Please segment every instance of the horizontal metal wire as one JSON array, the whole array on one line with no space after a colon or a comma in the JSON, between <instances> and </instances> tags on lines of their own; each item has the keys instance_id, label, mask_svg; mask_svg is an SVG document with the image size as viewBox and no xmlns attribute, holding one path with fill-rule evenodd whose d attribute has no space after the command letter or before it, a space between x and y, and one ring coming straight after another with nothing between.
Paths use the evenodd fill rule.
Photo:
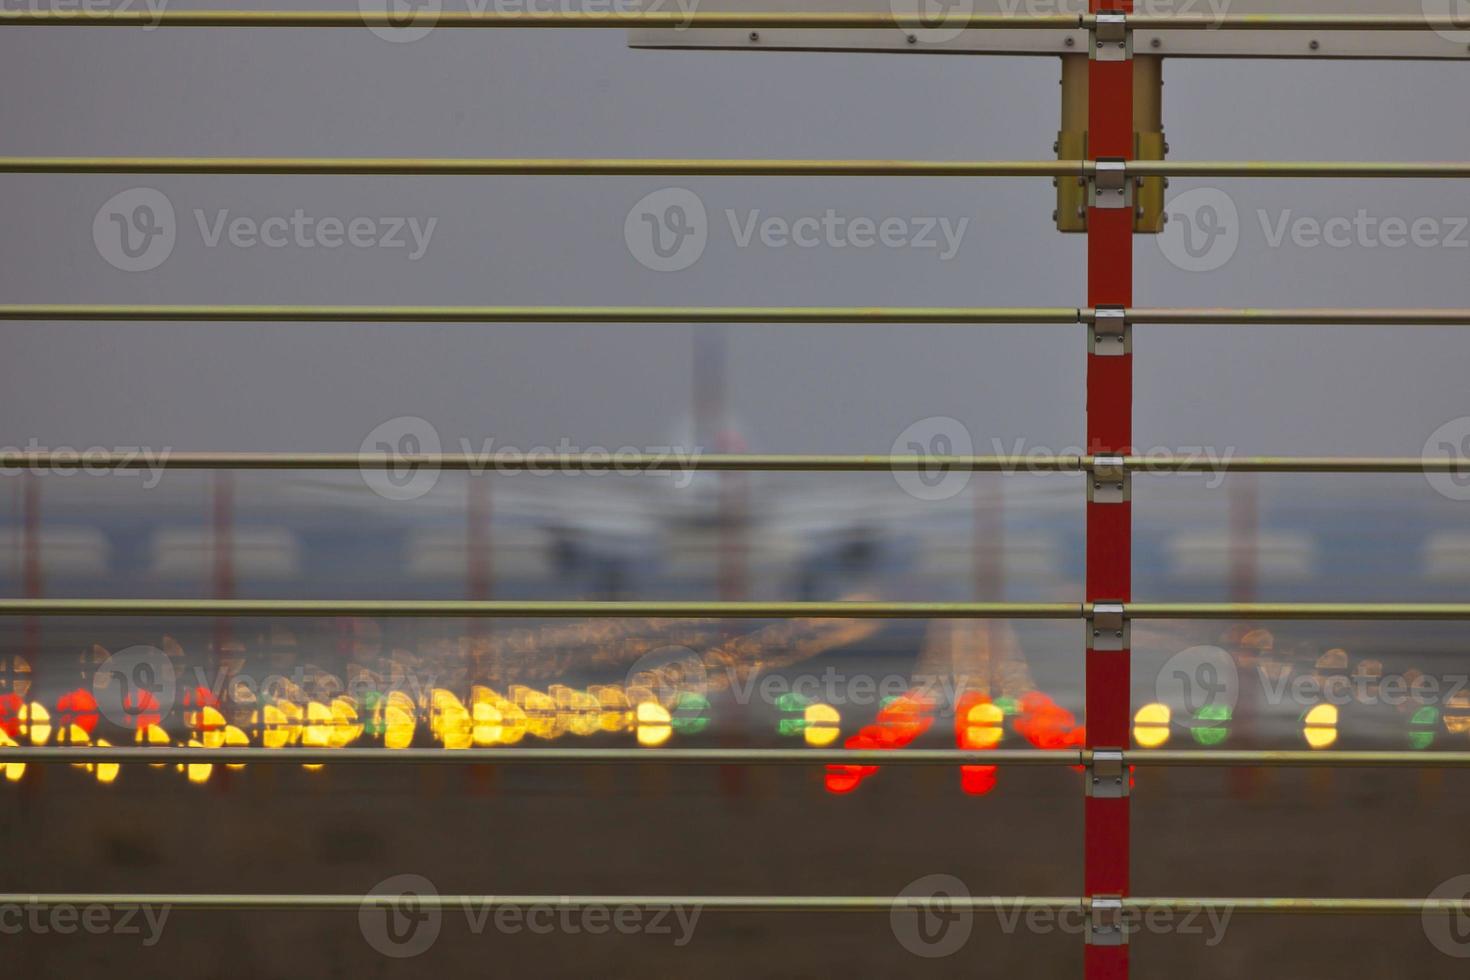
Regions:
<instances>
[{"instance_id":1,"label":"horizontal metal wire","mask_svg":"<svg viewBox=\"0 0 1470 980\"><path fill-rule=\"evenodd\" d=\"M1127 174L1138 177L1197 177L1230 178L1266 177L1281 178L1470 178L1470 161L1411 161L1389 162L1335 161L1132 161L1126 162Z\"/></svg>"},{"instance_id":2,"label":"horizontal metal wire","mask_svg":"<svg viewBox=\"0 0 1470 980\"><path fill-rule=\"evenodd\" d=\"M149 174L448 175L512 175L769 176L801 176L1034 177L1080 175L1090 171L1091 165L1083 161L959 161L824 159L528 158L371 158L157 157L18 157L0 157L0 173Z\"/></svg>"},{"instance_id":3,"label":"horizontal metal wire","mask_svg":"<svg viewBox=\"0 0 1470 980\"><path fill-rule=\"evenodd\" d=\"M1207 30L1286 31L1302 30L1438 32L1464 30L1464 19L1449 15L1430 14L1426 11L1418 13L1388 14L1307 14L1291 13L1171 15L1127 15L1127 25L1138 30ZM1096 24L1096 15L1083 15L1084 26Z\"/></svg>"},{"instance_id":4,"label":"horizontal metal wire","mask_svg":"<svg viewBox=\"0 0 1470 980\"><path fill-rule=\"evenodd\" d=\"M605 323L983 324L1066 325L1095 322L1096 309L1069 307L933 307L567 306L381 306L161 304L0 304L0 320L69 321L196 321L200 322ZM1313 308L1287 309L1227 308L1129 308L1125 317L1134 324L1267 325L1393 325L1470 326L1470 308L1423 309Z\"/></svg>"},{"instance_id":5,"label":"horizontal metal wire","mask_svg":"<svg viewBox=\"0 0 1470 980\"><path fill-rule=\"evenodd\" d=\"M1470 752L1452 751L1434 752L1392 751L1234 750L1131 750L1124 753L1127 764L1140 767L1186 768L1211 767L1289 768L1457 768L1470 767Z\"/></svg>"},{"instance_id":6,"label":"horizontal metal wire","mask_svg":"<svg viewBox=\"0 0 1470 980\"><path fill-rule=\"evenodd\" d=\"M403 617L600 618L855 619L1079 619L1090 615L1092 603L837 601L833 602L681 601L631 601L193 599L0 598L0 616L138 617L143 616ZM1445 621L1470 619L1470 603L1309 603L1167 603L1127 602L1126 615L1133 619L1214 620L1304 620Z\"/></svg>"},{"instance_id":7,"label":"horizontal metal wire","mask_svg":"<svg viewBox=\"0 0 1470 980\"><path fill-rule=\"evenodd\" d=\"M904 909L1007 913L1031 910L1090 912L1092 901L1087 897L902 895L894 896L862 896L538 894L451 895L379 894L318 894L21 892L0 894L0 905L29 907L68 906L145 906L205 910L350 910L409 907L419 911L544 906L560 908L614 907L697 908L702 912L833 913L887 913ZM1470 913L1470 899L1336 898L1217 898L1131 897L1120 900L1125 912L1218 910L1232 913L1383 916L1441 914L1446 915Z\"/></svg>"},{"instance_id":8,"label":"horizontal metal wire","mask_svg":"<svg viewBox=\"0 0 1470 980\"><path fill-rule=\"evenodd\" d=\"M0 320L82 321L351 322L674 323L834 323L1079 324L1082 312L1076 307L758 307L736 306L694 307L638 306L388 306L0 304ZM1470 325L1470 310L1465 310L1465 322Z\"/></svg>"},{"instance_id":9,"label":"horizontal metal wire","mask_svg":"<svg viewBox=\"0 0 1470 980\"><path fill-rule=\"evenodd\" d=\"M472 472L651 472L722 471L745 472L987 472L1013 474L1085 473L1097 464L1097 456L985 456L738 454L686 452L566 453L509 451L422 454L378 453L211 452L174 451L150 453L62 450L0 451L0 477L18 470L39 471L86 468L94 472L141 469L204 470L367 470L416 468ZM1121 457L1124 469L1145 474L1242 472L1296 474L1397 474L1470 472L1470 457L1217 457L1203 454L1155 454Z\"/></svg>"},{"instance_id":10,"label":"horizontal metal wire","mask_svg":"<svg viewBox=\"0 0 1470 980\"><path fill-rule=\"evenodd\" d=\"M1411 308L1128 308L1125 317L1132 323L1142 325L1170 324L1185 325L1347 325L1456 326L1470 325L1470 308L1419 309ZM1089 322L1095 319L1095 309L1084 309L1079 313Z\"/></svg>"},{"instance_id":11,"label":"horizontal metal wire","mask_svg":"<svg viewBox=\"0 0 1470 980\"><path fill-rule=\"evenodd\" d=\"M467 11L437 13L408 20L414 26L428 24L449 28L713 28L740 29L931 29L937 20L919 13L714 11L538 12ZM0 26L293 27L404 27L405 17L386 11L174 10L150 11L55 11L31 10L0 12ZM1412 14L1310 14L1128 15L1128 25L1141 30L1223 30L1450 31L1463 29L1464 23L1453 15ZM966 14L945 14L939 21L946 28L1009 30L1091 28L1098 20L1093 14Z\"/></svg>"},{"instance_id":12,"label":"horizontal metal wire","mask_svg":"<svg viewBox=\"0 0 1470 980\"><path fill-rule=\"evenodd\" d=\"M1123 467L1134 472L1158 474L1173 473L1180 474L1234 472L1297 474L1397 474L1470 472L1470 457L1287 457L1241 456L1211 460L1207 456L1162 454L1123 457ZM1096 457L1083 457L1080 466L1085 470L1094 465ZM939 465L931 459L931 469Z\"/></svg>"},{"instance_id":13,"label":"horizontal metal wire","mask_svg":"<svg viewBox=\"0 0 1470 980\"><path fill-rule=\"evenodd\" d=\"M173 746L110 747L61 745L0 748L0 763L58 764L95 763L140 764L252 764L285 765L339 763L377 765L423 764L553 766L569 765L792 766L837 765L1077 767L1091 763L1092 750L1016 750L907 749L903 750L791 749L657 749L473 748L453 751L441 748L384 749L380 748L204 748ZM1470 768L1470 752L1255 750L1128 750L1123 754L1127 765L1143 768Z\"/></svg>"},{"instance_id":14,"label":"horizontal metal wire","mask_svg":"<svg viewBox=\"0 0 1470 980\"><path fill-rule=\"evenodd\" d=\"M1050 177L1087 176L1096 171L1094 160L937 161L932 160L608 158L327 158L285 157L30 157L0 156L0 173L104 174L327 175L558 175L727 176ZM1125 170L1131 176L1329 178L1470 178L1470 161L1394 162L1296 161L1127 161Z\"/></svg>"},{"instance_id":15,"label":"horizontal metal wire","mask_svg":"<svg viewBox=\"0 0 1470 980\"><path fill-rule=\"evenodd\" d=\"M843 619L1077 619L1083 614L1079 603L838 601L834 602L657 601L388 600L210 599L0 599L0 617L27 615L98 617L178 616L240 616L313 617L317 616L562 618L571 617L622 618L678 618L783 619L788 618Z\"/></svg>"},{"instance_id":16,"label":"horizontal metal wire","mask_svg":"<svg viewBox=\"0 0 1470 980\"><path fill-rule=\"evenodd\" d=\"M74 763L221 763L305 764L344 763L387 765L408 764L577 765L873 765L926 766L978 765L1075 766L1083 762L1080 751L921 749L901 751L826 749L654 749L474 748L459 750L423 748L396 749L364 748L323 749L307 748L200 748L169 746L112 747L82 746L41 746L26 748L0 748L0 764L12 762L51 764Z\"/></svg>"},{"instance_id":17,"label":"horizontal metal wire","mask_svg":"<svg viewBox=\"0 0 1470 980\"><path fill-rule=\"evenodd\" d=\"M147 11L28 11L0 12L0 26L319 27L342 28L424 26L452 28L605 28L856 29L933 29L935 20L916 13L760 11L636 11L582 12L455 11L406 16L384 11L283 11L279 10ZM993 30L1080 29L1088 19L1078 14L1009 15L972 13L943 18L943 26Z\"/></svg>"},{"instance_id":18,"label":"horizontal metal wire","mask_svg":"<svg viewBox=\"0 0 1470 980\"><path fill-rule=\"evenodd\" d=\"M1242 603L1165 603L1129 602L1124 605L1131 619L1219 620L1273 620L1442 621L1470 619L1470 603L1376 603L1330 602L1272 603L1264 602Z\"/></svg>"},{"instance_id":19,"label":"horizontal metal wire","mask_svg":"<svg viewBox=\"0 0 1470 980\"><path fill-rule=\"evenodd\" d=\"M1035 461L1013 456L976 456L747 454L661 453L576 453L493 451L482 453L398 454L374 453L174 452L148 453L58 451L0 451L0 476L7 470L86 466L94 470L105 469L356 470L421 468L477 472L500 471L617 471L858 472L905 472L941 469L976 472L1082 472L1080 456L1039 457Z\"/></svg>"}]
</instances>

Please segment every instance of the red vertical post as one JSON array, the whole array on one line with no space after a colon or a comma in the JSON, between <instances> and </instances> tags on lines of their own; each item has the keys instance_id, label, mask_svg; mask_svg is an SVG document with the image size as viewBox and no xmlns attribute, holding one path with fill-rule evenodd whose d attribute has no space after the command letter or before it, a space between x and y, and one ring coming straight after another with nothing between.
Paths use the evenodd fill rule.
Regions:
<instances>
[{"instance_id":1,"label":"red vertical post","mask_svg":"<svg viewBox=\"0 0 1470 980\"><path fill-rule=\"evenodd\" d=\"M1132 449L1132 355L1098 347L1087 361L1087 442L1091 455L1123 456ZM1130 160L1134 157L1133 112L1133 70L1131 45L1120 59L1093 58L1089 63L1088 106L1088 159ZM1132 307L1133 207L1100 207L1090 200L1087 218L1088 302L1090 307ZM1093 630L1089 629L1085 666L1086 748L1091 749L1124 749L1129 746L1130 700L1130 650L1094 650ZM1131 505L1126 498L1120 502L1087 502L1086 598L1090 602L1127 603L1131 597ZM1129 797L1089 795L1085 801L1084 894L1088 896L1126 896L1129 892ZM1090 938L1085 950L1085 980L1122 980L1128 976L1128 945L1095 943ZM1131 13L1133 0L1088 0L1091 13Z\"/></svg>"}]
</instances>

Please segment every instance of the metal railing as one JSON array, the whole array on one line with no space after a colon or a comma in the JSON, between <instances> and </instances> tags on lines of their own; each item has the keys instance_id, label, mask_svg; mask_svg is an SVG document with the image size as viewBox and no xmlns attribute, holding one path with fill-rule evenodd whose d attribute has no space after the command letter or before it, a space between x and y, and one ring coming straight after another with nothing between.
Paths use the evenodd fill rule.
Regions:
<instances>
[{"instance_id":1,"label":"metal railing","mask_svg":"<svg viewBox=\"0 0 1470 980\"><path fill-rule=\"evenodd\" d=\"M828 160L49 157L0 157L0 173L107 174L622 175L743 176L1100 177L1099 163L1091 160L1000 161ZM1098 614L1100 603L748 602L630 602L32 599L0 599L0 616L316 616L862 618L1008 618L1082 620ZM45 746L0 749L0 763L164 763L572 765L942 765L1093 766L1095 751L731 749L627 750L517 749L279 749ZM1083 324L1096 322L1096 309L1082 308L437 307L38 304L0 306L0 319L340 322L621 322ZM382 907L444 908L465 905L696 905L711 911L890 913L897 909L1098 911L1100 897L484 895L399 896L345 894L5 893L0 903L78 906L160 904L184 908L279 910ZM440 13L410 21L445 28L559 28L922 29L934 24L919 14L670 11L615 13ZM349 11L31 11L0 11L0 26L390 28L406 23L396 14ZM1470 179L1470 162L1110 161L1109 177ZM677 463L681 468L829 472L931 469L1089 473L1101 457L1072 455L1043 461L1010 457L770 456L721 454ZM1121 605L1126 619L1470 620L1470 603L1129 603ZM1470 767L1470 753L1122 750L1108 760L1135 767ZM1126 309L1123 318L1131 324L1470 326L1470 310L1347 310L1325 309ZM1470 899L1122 897L1108 900L1110 908L1133 912L1221 909L1270 914L1422 915L1470 913ZM1452 15L1308 15L1128 16L1126 29L1215 30L1453 31L1466 26ZM1109 466L1135 472L1411 473L1468 471L1469 460L1253 457L1214 461L1108 456ZM183 469L344 469L385 465L389 461L361 454L174 453L161 465ZM944 26L989 30L1099 29L1098 14L969 15L943 17ZM609 462L603 458L496 454L495 466L575 469ZM436 454L393 459L391 463L467 470L484 463L484 456ZM58 461L57 453L5 453L0 463L10 467ZM653 471L676 464L646 456L629 465ZM138 465L111 456L108 466Z\"/></svg>"},{"instance_id":2,"label":"metal railing","mask_svg":"<svg viewBox=\"0 0 1470 980\"><path fill-rule=\"evenodd\" d=\"M0 320L67 321L323 322L484 323L684 323L1063 325L1093 324L1099 311L1084 307L923 307L579 306L393 306L201 304L0 304ZM1470 308L1415 309L1409 308L1126 308L1121 312L1129 323L1140 325L1321 325L1470 326Z\"/></svg>"},{"instance_id":3,"label":"metal railing","mask_svg":"<svg viewBox=\"0 0 1470 980\"><path fill-rule=\"evenodd\" d=\"M1097 160L938 161L934 160L606 158L135 157L28 157L0 156L0 173L30 174L315 175L389 175L434 176L472 175L569 176L1002 177L1091 177L1098 172ZM1368 162L1310 161L1131 161L1123 161L1119 173L1132 177L1470 179L1470 161L1390 161Z\"/></svg>"},{"instance_id":4,"label":"metal railing","mask_svg":"<svg viewBox=\"0 0 1470 980\"><path fill-rule=\"evenodd\" d=\"M26 11L0 11L0 26L145 27L259 27L320 28L402 27L407 23L427 23L446 28L575 28L594 29L665 28L920 30L934 28L936 18L917 12L761 12L692 11L558 12L469 11L426 13L410 18L390 11L172 10L150 11ZM1310 14L1128 15L1128 24L1135 29L1276 31L1303 30L1432 32L1464 30L1462 18L1425 13L1413 14ZM1015 14L947 13L937 18L946 29L1001 30L1093 29L1098 23L1097 14Z\"/></svg>"}]
</instances>

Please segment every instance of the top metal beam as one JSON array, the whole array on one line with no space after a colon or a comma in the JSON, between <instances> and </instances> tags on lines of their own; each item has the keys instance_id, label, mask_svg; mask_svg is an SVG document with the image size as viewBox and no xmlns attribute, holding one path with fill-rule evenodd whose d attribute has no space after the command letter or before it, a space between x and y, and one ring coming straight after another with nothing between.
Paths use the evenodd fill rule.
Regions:
<instances>
[{"instance_id":1,"label":"top metal beam","mask_svg":"<svg viewBox=\"0 0 1470 980\"><path fill-rule=\"evenodd\" d=\"M1005 30L1090 29L1097 21L1096 15L1084 13L1023 14L1000 11L933 15L895 11L561 11L548 12L466 11L405 14L390 11L182 10L27 10L0 12L0 26L384 28L424 25L449 28L541 28L624 29L632 27L676 29L759 29L932 30L937 26L965 30ZM1431 32L1460 30L1466 26L1451 14L1435 15L1422 12L1349 14L1293 13L1129 15L1129 22L1137 29L1264 31L1306 30Z\"/></svg>"},{"instance_id":2,"label":"top metal beam","mask_svg":"<svg viewBox=\"0 0 1470 980\"><path fill-rule=\"evenodd\" d=\"M1153 7L1140 1L1128 19L1135 52L1172 57L1223 57L1326 59L1470 59L1470 24L1454 22L1446 1L1444 15L1429 16L1433 7L1387 0L1232 0L1228 4L1215 0L1164 0ZM1027 8L1011 0L976 0L936 14L918 29L868 30L783 30L745 31L706 29L696 22L681 30L630 30L629 43L633 47L744 50L868 51L935 54L1067 55L1088 53L1092 21L1082 0L1057 0L1047 6L1080 18L1073 28L1044 30L990 30L968 22L960 11L967 9L984 16ZM840 0L843 8L873 11L887 8L890 0ZM732 9L739 0L704 0L699 9L713 12ZM812 7L839 0L807 0ZM918 7L916 0L897 7Z\"/></svg>"}]
</instances>

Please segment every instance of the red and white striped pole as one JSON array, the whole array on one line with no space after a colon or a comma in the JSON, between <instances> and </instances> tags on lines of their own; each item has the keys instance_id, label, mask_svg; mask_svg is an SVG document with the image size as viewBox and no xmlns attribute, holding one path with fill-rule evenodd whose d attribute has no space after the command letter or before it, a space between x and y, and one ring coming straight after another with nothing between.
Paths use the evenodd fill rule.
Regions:
<instances>
[{"instance_id":1,"label":"red and white striped pole","mask_svg":"<svg viewBox=\"0 0 1470 980\"><path fill-rule=\"evenodd\" d=\"M1128 774L1106 771L1094 755L1085 804L1084 893L1094 901L1085 954L1085 980L1121 980L1128 975L1128 946L1120 912L1110 920L1108 900L1128 896L1130 844ZM1089 197L1087 219L1088 304L1095 309L1125 310L1132 305L1134 198L1129 177L1118 201L1099 168ZM1086 747L1096 752L1127 748L1130 716L1130 657L1125 618L1104 624L1099 614L1089 623L1085 670ZM1132 51L1125 26L1121 48L1100 22L1094 33L1088 83L1088 159L1125 162L1134 156ZM1089 475L1086 533L1086 598L1091 603L1125 604L1131 599L1131 511L1126 474L1119 469L1117 493L1094 472ZM1127 456L1132 444L1132 342L1104 342L1099 325L1094 324L1087 365L1087 443L1092 456ZM1131 13L1133 0L1088 0L1092 14Z\"/></svg>"}]
</instances>

